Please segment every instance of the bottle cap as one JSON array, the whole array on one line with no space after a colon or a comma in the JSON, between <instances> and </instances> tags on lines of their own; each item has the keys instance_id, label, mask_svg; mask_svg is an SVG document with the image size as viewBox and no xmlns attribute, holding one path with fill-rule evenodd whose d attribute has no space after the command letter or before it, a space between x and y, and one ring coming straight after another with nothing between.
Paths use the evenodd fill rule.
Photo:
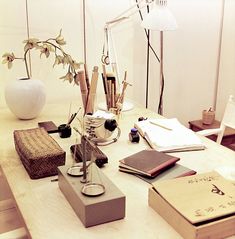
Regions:
<instances>
[{"instance_id":1,"label":"bottle cap","mask_svg":"<svg viewBox=\"0 0 235 239\"><path fill-rule=\"evenodd\" d=\"M131 131L131 133L137 133L138 131L138 129L136 128L132 128Z\"/></svg>"}]
</instances>

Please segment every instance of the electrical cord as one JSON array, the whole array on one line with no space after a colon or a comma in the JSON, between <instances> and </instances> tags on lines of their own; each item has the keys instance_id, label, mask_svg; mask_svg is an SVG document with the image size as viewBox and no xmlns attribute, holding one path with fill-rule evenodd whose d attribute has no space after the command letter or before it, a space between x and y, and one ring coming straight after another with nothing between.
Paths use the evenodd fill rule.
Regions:
<instances>
[{"instance_id":1,"label":"electrical cord","mask_svg":"<svg viewBox=\"0 0 235 239\"><path fill-rule=\"evenodd\" d=\"M162 114L162 103L163 99L164 85L164 75L163 73L162 80L162 84L161 86L159 99L158 110L157 112L160 114ZM145 29L144 29L146 37L147 37L148 49L150 48L155 57L160 64L160 59L157 54L155 50L153 48L150 42L150 31ZM147 109L148 99L148 81L149 71L148 73L149 65L149 49L147 52L147 74L146 91L146 107ZM138 0L136 0L137 6L141 20L142 22L143 20L143 16L138 3ZM149 6L147 6L147 10L149 13Z\"/></svg>"},{"instance_id":2,"label":"electrical cord","mask_svg":"<svg viewBox=\"0 0 235 239\"><path fill-rule=\"evenodd\" d=\"M160 62L160 58L158 56L156 52L152 46L150 42L149 41L149 46L152 51L152 52L158 61L159 62ZM138 0L136 0L137 6L138 10L139 8L139 14L142 22L143 20L143 16L138 3ZM146 29L144 29L146 37L148 37L148 33ZM149 6L147 6L147 9L149 9Z\"/></svg>"}]
</instances>

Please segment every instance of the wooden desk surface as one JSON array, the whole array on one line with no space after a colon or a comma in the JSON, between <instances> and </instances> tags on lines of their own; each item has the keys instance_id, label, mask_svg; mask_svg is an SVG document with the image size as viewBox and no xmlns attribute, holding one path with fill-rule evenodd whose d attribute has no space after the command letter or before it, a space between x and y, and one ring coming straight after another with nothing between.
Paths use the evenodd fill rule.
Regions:
<instances>
[{"instance_id":1,"label":"wooden desk surface","mask_svg":"<svg viewBox=\"0 0 235 239\"><path fill-rule=\"evenodd\" d=\"M26 239L30 239L31 237L29 234L27 227L18 208L17 204L9 186L6 177L0 165L0 238L13 238Z\"/></svg>"},{"instance_id":2,"label":"wooden desk surface","mask_svg":"<svg viewBox=\"0 0 235 239\"><path fill-rule=\"evenodd\" d=\"M68 107L61 105L46 105L42 113L37 119L25 121L18 120L5 108L0 109L1 120L0 129L0 163L6 175L11 188L31 234L34 239L94 238L99 239L141 238L152 239L160 238L165 239L178 239L182 237L156 213L153 209L148 206L148 192L149 184L132 175L122 173L118 171L119 160L125 157L148 147L147 143L142 138L139 144L132 144L128 138L128 134L134 123L140 116L149 117L157 117L157 114L150 111L137 108L131 111L122 113L118 123L122 131L120 139L114 144L100 147L108 156L109 162L102 170L126 196L126 217L122 220L112 222L88 228L85 228L67 201L58 187L58 182L51 182L52 177L35 180L30 179L19 158L14 148L13 135L13 130L18 129L24 129L36 127L38 122L52 120L58 125L67 121ZM202 151L185 152L173 153L181 158L180 163L185 166L193 169L200 173L210 171L222 165L235 166L235 152L220 145L206 138L202 138L207 148ZM76 133L73 131L71 138L62 139L56 134L52 135L67 153L66 162L68 166L72 164L72 160L69 149L70 145L75 143Z\"/></svg>"}]
</instances>

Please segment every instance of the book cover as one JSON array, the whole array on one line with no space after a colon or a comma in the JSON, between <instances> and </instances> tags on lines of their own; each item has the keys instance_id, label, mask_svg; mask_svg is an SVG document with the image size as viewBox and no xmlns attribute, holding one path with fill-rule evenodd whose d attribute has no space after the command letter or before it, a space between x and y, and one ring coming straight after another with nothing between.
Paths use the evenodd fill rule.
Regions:
<instances>
[{"instance_id":1,"label":"book cover","mask_svg":"<svg viewBox=\"0 0 235 239\"><path fill-rule=\"evenodd\" d=\"M58 132L58 128L53 121L46 121L42 122L38 122L38 126L41 127L42 127L49 133L54 133Z\"/></svg>"},{"instance_id":2,"label":"book cover","mask_svg":"<svg viewBox=\"0 0 235 239\"><path fill-rule=\"evenodd\" d=\"M124 168L146 175L150 177L154 177L158 174L163 170L175 164L179 159L178 157L172 156L165 153L159 152L155 150L151 149L147 150L143 150L134 154L131 155L119 161L120 163L119 167Z\"/></svg>"},{"instance_id":3,"label":"book cover","mask_svg":"<svg viewBox=\"0 0 235 239\"><path fill-rule=\"evenodd\" d=\"M157 193L184 217L193 224L196 225L214 220L220 219L234 214L235 210L235 186L234 181L228 180L223 177L219 174L214 171L212 172L197 174L192 176L173 179L154 182L153 186Z\"/></svg>"},{"instance_id":4,"label":"book cover","mask_svg":"<svg viewBox=\"0 0 235 239\"><path fill-rule=\"evenodd\" d=\"M135 172L135 171L120 167L119 168L120 171L128 173L133 174L143 180L151 184L157 181L165 180L170 179L181 177L188 176L196 174L196 171L193 170L181 165L177 163L176 164L170 167L165 169L157 175L154 177L149 177L141 173Z\"/></svg>"},{"instance_id":5,"label":"book cover","mask_svg":"<svg viewBox=\"0 0 235 239\"><path fill-rule=\"evenodd\" d=\"M182 125L176 118L168 119L149 119L141 121L136 122L134 126L137 128L140 133L146 140L149 144L151 148L155 149L161 152L187 151L190 150L200 150L205 148L205 147L196 133Z\"/></svg>"}]
</instances>

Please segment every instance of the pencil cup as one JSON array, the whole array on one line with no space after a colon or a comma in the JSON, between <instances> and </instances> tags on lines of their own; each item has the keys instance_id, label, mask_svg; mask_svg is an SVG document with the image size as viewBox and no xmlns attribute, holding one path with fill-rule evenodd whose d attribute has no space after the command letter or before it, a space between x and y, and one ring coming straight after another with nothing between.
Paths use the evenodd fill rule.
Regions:
<instances>
[{"instance_id":1,"label":"pencil cup","mask_svg":"<svg viewBox=\"0 0 235 239\"><path fill-rule=\"evenodd\" d=\"M209 125L213 123L215 119L215 111L211 110L203 110L202 113L202 123L206 125Z\"/></svg>"},{"instance_id":2,"label":"pencil cup","mask_svg":"<svg viewBox=\"0 0 235 239\"><path fill-rule=\"evenodd\" d=\"M60 126L59 124L58 131L61 138L67 138L71 136L71 127L69 125L65 124L61 124Z\"/></svg>"},{"instance_id":3,"label":"pencil cup","mask_svg":"<svg viewBox=\"0 0 235 239\"><path fill-rule=\"evenodd\" d=\"M115 114L115 115L119 115L120 113L121 112L117 109L119 108L113 107L109 109L109 112Z\"/></svg>"}]
</instances>

